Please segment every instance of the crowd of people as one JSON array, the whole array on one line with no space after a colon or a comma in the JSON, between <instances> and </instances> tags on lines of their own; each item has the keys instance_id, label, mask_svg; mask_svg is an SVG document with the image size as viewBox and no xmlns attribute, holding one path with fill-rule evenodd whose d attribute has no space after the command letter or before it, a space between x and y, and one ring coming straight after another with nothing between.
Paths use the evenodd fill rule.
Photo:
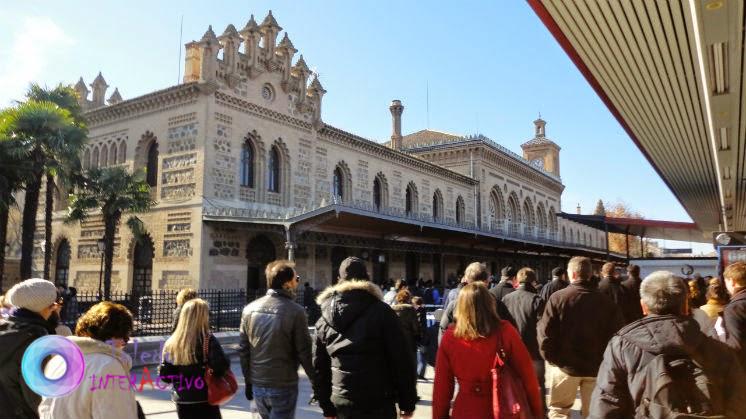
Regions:
<instances>
[{"instance_id":1,"label":"crowd of people","mask_svg":"<svg viewBox=\"0 0 746 419\"><path fill-rule=\"evenodd\" d=\"M567 418L579 392L582 417L611 418L725 417L746 419L746 262L729 265L719 277L688 280L662 270L641 278L639 266L627 265L625 278L614 263L606 263L595 273L590 258L572 257L566 267L556 267L544 282L532 268L505 266L495 282L482 262L468 264L458 286L442 294L443 306L437 324L428 327L426 306L442 298L432 283L410 288L405 280L383 288L371 282L364 260L350 256L340 264L338 281L318 294L306 283L301 305L296 302L299 280L291 261L275 260L265 267L268 292L242 309L238 353L244 380L244 395L263 419L294 418L298 396L299 366L304 369L324 418L351 419L411 418L418 402L417 382L424 379L428 363L434 366L432 418L490 418L507 413L524 418ZM13 418L144 418L132 388L93 391L86 382L62 397L41 397L31 390L20 371L25 348L42 336L60 334L79 347L85 361L85 377L129 376L133 361L124 349L133 331L133 315L122 305L105 301L94 305L77 320L74 333L59 326L66 291L43 279L29 279L13 286L0 302L0 403L3 415ZM211 377L231 378L230 361L217 338L210 333L209 306L193 289L179 291L171 335L165 340L158 374L162 382L169 384L179 418L221 418L220 403L214 401ZM315 317L315 334L308 333L310 307Z\"/></svg>"}]
</instances>

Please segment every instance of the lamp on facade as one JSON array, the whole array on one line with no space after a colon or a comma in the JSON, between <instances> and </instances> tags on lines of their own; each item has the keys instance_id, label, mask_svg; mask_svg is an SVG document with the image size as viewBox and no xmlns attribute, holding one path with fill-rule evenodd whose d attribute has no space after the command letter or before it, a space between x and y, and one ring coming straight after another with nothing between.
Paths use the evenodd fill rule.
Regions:
<instances>
[{"instance_id":1,"label":"lamp on facade","mask_svg":"<svg viewBox=\"0 0 746 419\"><path fill-rule=\"evenodd\" d=\"M368 260L369 255L368 251L364 250L361 254L361 258L364 260Z\"/></svg>"},{"instance_id":2,"label":"lamp on facade","mask_svg":"<svg viewBox=\"0 0 746 419\"><path fill-rule=\"evenodd\" d=\"M103 272L104 256L104 252L106 248L106 243L104 238L97 240L97 247L100 252L101 256L101 260L99 276L98 295L99 300L103 299L102 298L102 278Z\"/></svg>"},{"instance_id":3,"label":"lamp on facade","mask_svg":"<svg viewBox=\"0 0 746 419\"><path fill-rule=\"evenodd\" d=\"M378 262L381 263L385 263L386 259L385 258L385 254L382 253L378 255Z\"/></svg>"}]
</instances>

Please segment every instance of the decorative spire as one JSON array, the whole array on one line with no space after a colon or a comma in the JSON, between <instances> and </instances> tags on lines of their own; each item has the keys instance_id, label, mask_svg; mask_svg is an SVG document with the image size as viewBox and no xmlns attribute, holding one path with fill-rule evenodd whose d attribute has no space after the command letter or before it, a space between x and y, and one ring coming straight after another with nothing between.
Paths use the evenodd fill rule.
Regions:
<instances>
[{"instance_id":1,"label":"decorative spire","mask_svg":"<svg viewBox=\"0 0 746 419\"><path fill-rule=\"evenodd\" d=\"M295 70L306 73L310 72L310 71L304 59L302 53L294 66L293 67Z\"/></svg>"},{"instance_id":2,"label":"decorative spire","mask_svg":"<svg viewBox=\"0 0 746 419\"><path fill-rule=\"evenodd\" d=\"M545 137L545 129L546 123L547 122L542 119L541 120L541 116L539 113L539 118L534 121L535 127L535 134L536 138L541 138Z\"/></svg>"},{"instance_id":3,"label":"decorative spire","mask_svg":"<svg viewBox=\"0 0 746 419\"><path fill-rule=\"evenodd\" d=\"M270 9L268 14L265 18L260 26L262 28L273 28L277 30L278 32L283 29L281 28L277 22L274 17L271 10Z\"/></svg>"},{"instance_id":4,"label":"decorative spire","mask_svg":"<svg viewBox=\"0 0 746 419\"><path fill-rule=\"evenodd\" d=\"M201 40L204 44L206 42L211 43L217 43L218 39L216 35L213 30L211 25L209 25L207 30L201 39Z\"/></svg>"},{"instance_id":5,"label":"decorative spire","mask_svg":"<svg viewBox=\"0 0 746 419\"><path fill-rule=\"evenodd\" d=\"M92 99L93 105L98 106L104 106L105 93L108 86L100 71L97 76L91 84L92 90Z\"/></svg>"},{"instance_id":6,"label":"decorative spire","mask_svg":"<svg viewBox=\"0 0 746 419\"><path fill-rule=\"evenodd\" d=\"M240 37L239 33L238 32L233 24L229 24L226 28L224 32L220 37L219 39L226 38L236 38Z\"/></svg>"},{"instance_id":7,"label":"decorative spire","mask_svg":"<svg viewBox=\"0 0 746 419\"><path fill-rule=\"evenodd\" d=\"M250 18L250 19L242 30L241 32L242 34L247 33L254 33L258 31L259 27L255 20L253 13Z\"/></svg>"},{"instance_id":8,"label":"decorative spire","mask_svg":"<svg viewBox=\"0 0 746 419\"><path fill-rule=\"evenodd\" d=\"M111 96L109 97L108 102L111 105L117 104L123 100L118 90L118 88L115 88L115 89Z\"/></svg>"},{"instance_id":9,"label":"decorative spire","mask_svg":"<svg viewBox=\"0 0 746 419\"><path fill-rule=\"evenodd\" d=\"M278 46L278 49L282 49L291 50L294 52L297 52L293 44L290 40L287 33L286 31L284 35Z\"/></svg>"},{"instance_id":10,"label":"decorative spire","mask_svg":"<svg viewBox=\"0 0 746 419\"><path fill-rule=\"evenodd\" d=\"M87 99L89 90L82 77L80 77L78 82L75 84L74 89L78 95L78 101L81 106L87 105Z\"/></svg>"},{"instance_id":11,"label":"decorative spire","mask_svg":"<svg viewBox=\"0 0 746 419\"><path fill-rule=\"evenodd\" d=\"M321 84L319 80L317 75L314 75L314 77L308 89L310 92L314 92L322 95L327 92L326 91Z\"/></svg>"},{"instance_id":12,"label":"decorative spire","mask_svg":"<svg viewBox=\"0 0 746 419\"><path fill-rule=\"evenodd\" d=\"M97 76L91 85L91 87L102 86L108 87L108 85L103 77L101 72L99 72ZM82 78L79 80L82 81Z\"/></svg>"}]
</instances>

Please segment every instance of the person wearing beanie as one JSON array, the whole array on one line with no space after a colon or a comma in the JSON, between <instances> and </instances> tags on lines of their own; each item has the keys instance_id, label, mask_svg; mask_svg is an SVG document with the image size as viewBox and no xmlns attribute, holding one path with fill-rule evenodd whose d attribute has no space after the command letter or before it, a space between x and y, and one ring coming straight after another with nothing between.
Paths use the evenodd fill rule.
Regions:
<instances>
[{"instance_id":1,"label":"person wearing beanie","mask_svg":"<svg viewBox=\"0 0 746 419\"><path fill-rule=\"evenodd\" d=\"M561 267L557 267L552 270L552 280L543 287L539 293L539 296L546 302L552 294L568 286L569 284L565 268Z\"/></svg>"},{"instance_id":2,"label":"person wearing beanie","mask_svg":"<svg viewBox=\"0 0 746 419\"><path fill-rule=\"evenodd\" d=\"M316 299L321 308L321 318L317 321L313 360L313 364L319 385L315 395L323 412L324 417L335 417L339 419L362 418L380 419L411 418L416 405L415 359L401 347L406 338L398 318L391 307L382 301L383 296L380 288L370 282L365 262L357 257L349 257L341 263L339 270L339 282L323 291Z\"/></svg>"},{"instance_id":3,"label":"person wearing beanie","mask_svg":"<svg viewBox=\"0 0 746 419\"><path fill-rule=\"evenodd\" d=\"M501 279L496 286L489 290L498 301L502 301L504 297L515 290L516 280L515 282L517 271L513 266L509 265L502 269L501 274Z\"/></svg>"},{"instance_id":4,"label":"person wearing beanie","mask_svg":"<svg viewBox=\"0 0 746 419\"><path fill-rule=\"evenodd\" d=\"M57 307L57 290L53 283L44 279L35 278L23 281L13 286L8 292L6 296L12 308L8 317L0 320L0 406L4 406L3 417L10 418L39 418L38 407L41 401L41 397L30 389L22 378L21 363L26 348L36 339L48 334L48 320Z\"/></svg>"}]
</instances>

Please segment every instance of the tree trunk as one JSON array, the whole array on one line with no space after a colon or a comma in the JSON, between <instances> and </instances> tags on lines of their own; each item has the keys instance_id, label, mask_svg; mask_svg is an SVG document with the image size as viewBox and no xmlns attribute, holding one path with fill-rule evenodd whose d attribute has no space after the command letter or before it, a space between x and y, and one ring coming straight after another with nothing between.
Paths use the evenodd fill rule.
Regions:
<instances>
[{"instance_id":1,"label":"tree trunk","mask_svg":"<svg viewBox=\"0 0 746 419\"><path fill-rule=\"evenodd\" d=\"M109 301L111 296L111 277L112 271L113 251L115 231L120 219L121 215L117 215L107 219L104 214L104 223L105 227L104 236L105 245L104 254L104 300Z\"/></svg>"},{"instance_id":2,"label":"tree trunk","mask_svg":"<svg viewBox=\"0 0 746 419\"><path fill-rule=\"evenodd\" d=\"M9 190L3 189L0 193L0 294L4 293L3 284L5 261L5 250L7 238L7 227L9 218L10 200L11 194Z\"/></svg>"},{"instance_id":3,"label":"tree trunk","mask_svg":"<svg viewBox=\"0 0 746 419\"><path fill-rule=\"evenodd\" d=\"M51 174L47 174L46 177L45 213L45 232L44 273L43 277L48 280L53 280L50 276L51 272L52 246L52 218L54 199L54 191L55 185L54 178Z\"/></svg>"},{"instance_id":4,"label":"tree trunk","mask_svg":"<svg viewBox=\"0 0 746 419\"><path fill-rule=\"evenodd\" d=\"M30 278L32 274L32 261L34 246L34 236L36 228L36 217L38 208L40 191L42 179L42 174L34 175L34 179L26 185L26 190L22 222L22 241L21 248L20 279L23 280Z\"/></svg>"}]
</instances>

